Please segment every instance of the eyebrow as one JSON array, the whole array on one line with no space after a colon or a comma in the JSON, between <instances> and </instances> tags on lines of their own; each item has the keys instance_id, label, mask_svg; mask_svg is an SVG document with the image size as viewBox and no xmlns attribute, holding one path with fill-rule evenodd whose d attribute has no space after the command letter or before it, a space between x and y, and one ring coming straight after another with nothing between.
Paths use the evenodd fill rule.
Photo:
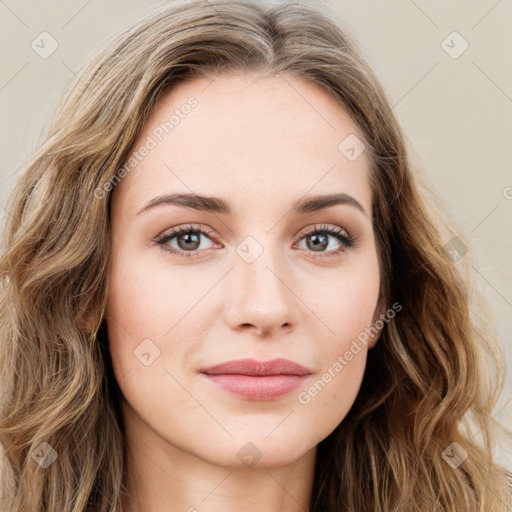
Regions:
<instances>
[{"instance_id":1,"label":"eyebrow","mask_svg":"<svg viewBox=\"0 0 512 512\"><path fill-rule=\"evenodd\" d=\"M173 194L166 194L158 196L152 199L137 212L138 215L155 207L161 205L175 205L202 211L220 214L231 215L232 211L227 201L221 198L184 193L177 193ZM292 213L297 214L304 214L319 211L337 205L348 205L354 207L362 212L365 216L370 217L359 201L353 197L345 193L336 193L334 194L310 196L300 200L295 203L292 208Z\"/></svg>"}]
</instances>

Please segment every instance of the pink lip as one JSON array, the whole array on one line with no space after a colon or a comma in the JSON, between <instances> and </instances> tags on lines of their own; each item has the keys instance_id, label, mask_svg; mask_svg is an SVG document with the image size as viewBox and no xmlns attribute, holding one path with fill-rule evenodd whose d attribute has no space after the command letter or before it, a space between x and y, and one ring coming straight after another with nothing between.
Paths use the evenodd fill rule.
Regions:
<instances>
[{"instance_id":1,"label":"pink lip","mask_svg":"<svg viewBox=\"0 0 512 512\"><path fill-rule=\"evenodd\" d=\"M251 359L244 359L231 361L200 370L208 379L228 391L250 400L272 400L289 393L300 386L311 372L307 368L289 360L279 358L270 361L262 362Z\"/></svg>"}]
</instances>

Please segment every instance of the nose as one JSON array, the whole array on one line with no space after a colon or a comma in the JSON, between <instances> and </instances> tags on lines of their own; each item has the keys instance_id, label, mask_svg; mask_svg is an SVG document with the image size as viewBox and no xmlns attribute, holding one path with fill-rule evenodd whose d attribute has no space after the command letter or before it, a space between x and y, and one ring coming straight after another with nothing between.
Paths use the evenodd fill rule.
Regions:
<instances>
[{"instance_id":1,"label":"nose","mask_svg":"<svg viewBox=\"0 0 512 512\"><path fill-rule=\"evenodd\" d=\"M265 248L262 254L250 263L241 257L236 256L233 269L229 274L226 286L228 297L228 305L226 313L226 321L233 330L251 329L260 337L274 337L295 327L300 316L300 301L297 288L293 280L292 274L287 268L283 257L275 252Z\"/></svg>"}]
</instances>

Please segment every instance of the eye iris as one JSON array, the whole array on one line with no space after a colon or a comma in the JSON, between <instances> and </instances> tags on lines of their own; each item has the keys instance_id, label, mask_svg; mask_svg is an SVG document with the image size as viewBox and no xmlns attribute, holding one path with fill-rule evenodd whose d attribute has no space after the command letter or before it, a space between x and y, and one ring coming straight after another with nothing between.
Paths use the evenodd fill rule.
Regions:
<instances>
[{"instance_id":1,"label":"eye iris","mask_svg":"<svg viewBox=\"0 0 512 512\"><path fill-rule=\"evenodd\" d=\"M320 247L320 250L325 249L328 245L328 235L324 234L313 233L306 237L307 243L309 249L316 250Z\"/></svg>"},{"instance_id":2,"label":"eye iris","mask_svg":"<svg viewBox=\"0 0 512 512\"><path fill-rule=\"evenodd\" d=\"M199 247L200 243L200 234L192 232L186 232L188 233L183 233L177 236L177 241L180 249L187 250L195 250ZM180 243L184 240L184 244ZM192 248L190 245L188 244L192 244Z\"/></svg>"}]
</instances>

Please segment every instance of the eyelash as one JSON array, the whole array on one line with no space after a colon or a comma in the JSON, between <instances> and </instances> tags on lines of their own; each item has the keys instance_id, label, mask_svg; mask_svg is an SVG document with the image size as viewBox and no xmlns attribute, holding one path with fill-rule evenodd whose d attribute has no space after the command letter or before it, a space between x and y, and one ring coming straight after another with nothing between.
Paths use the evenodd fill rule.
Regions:
<instances>
[{"instance_id":1,"label":"eyelash","mask_svg":"<svg viewBox=\"0 0 512 512\"><path fill-rule=\"evenodd\" d=\"M321 253L312 255L313 258L319 258L328 259L337 257L348 249L355 247L355 237L351 236L344 229L334 226L326 225L322 225L318 227L315 225L313 229L306 232L301 233L299 241L309 235L322 233L331 235L338 239L342 244L341 248L325 253ZM203 234L212 240L212 234L209 230L201 228L197 228L192 225L187 225L175 229L163 235L156 237L153 241L165 251L179 257L196 257L199 252L203 252L203 250L187 251L172 249L164 246L171 240L181 234L193 232Z\"/></svg>"}]
</instances>

